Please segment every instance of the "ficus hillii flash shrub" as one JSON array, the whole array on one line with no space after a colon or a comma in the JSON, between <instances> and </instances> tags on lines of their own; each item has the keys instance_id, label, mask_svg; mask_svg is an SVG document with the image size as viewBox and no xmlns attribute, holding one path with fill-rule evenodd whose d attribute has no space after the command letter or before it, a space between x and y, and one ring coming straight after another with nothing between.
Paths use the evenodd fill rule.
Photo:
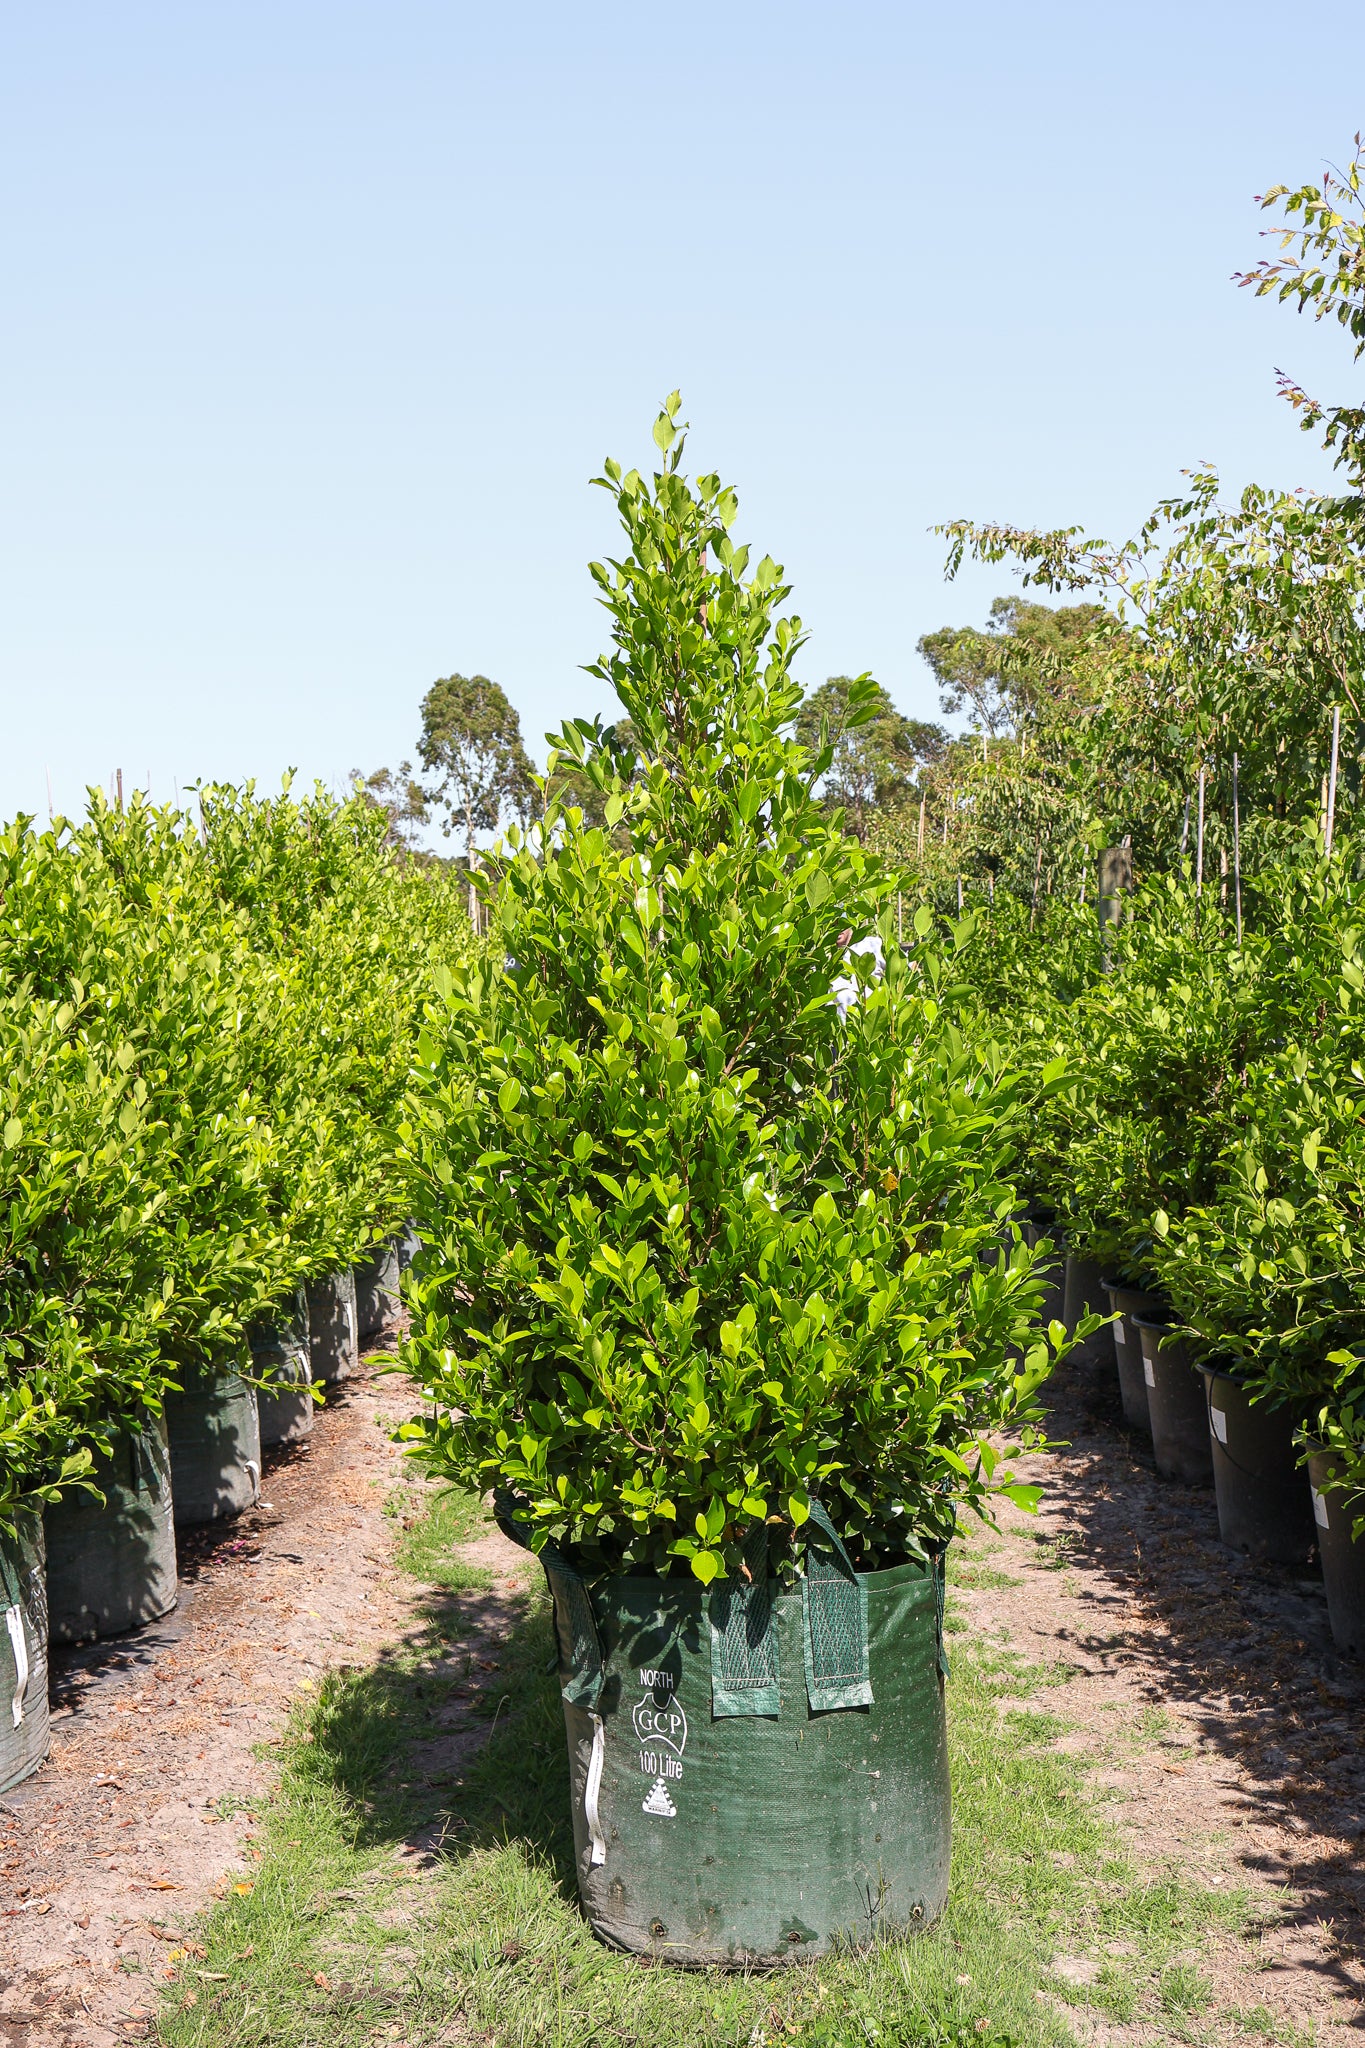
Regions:
<instances>
[{"instance_id":1,"label":"ficus hillii flash shrub","mask_svg":"<svg viewBox=\"0 0 1365 2048\"><path fill-rule=\"evenodd\" d=\"M1009 1218L1023 1095L995 1048L955 1024L950 949L920 941L909 961L889 941L888 876L812 799L823 763L791 738L800 632L779 568L731 540L737 501L717 477L684 478L674 398L654 430L663 463L651 480L608 462L603 478L626 533L622 558L593 568L615 647L592 671L611 684L630 720L630 756L583 724L565 728L558 745L605 795L605 829L549 797L539 830L498 862L500 963L448 972L428 1016L406 1124L422 1238L408 1358L431 1403L407 1433L433 1468L518 1495L534 1543L553 1533L595 1567L691 1571L705 1583L733 1569L744 1533L763 1519L780 1543L801 1529L816 1495L864 1563L914 1550L949 1533L956 1503L1018 1488L999 1458L999 1438L1037 1425L1036 1392L1055 1352L1036 1324L1042 1286ZM848 945L880 930L887 968Z\"/></svg>"}]
</instances>

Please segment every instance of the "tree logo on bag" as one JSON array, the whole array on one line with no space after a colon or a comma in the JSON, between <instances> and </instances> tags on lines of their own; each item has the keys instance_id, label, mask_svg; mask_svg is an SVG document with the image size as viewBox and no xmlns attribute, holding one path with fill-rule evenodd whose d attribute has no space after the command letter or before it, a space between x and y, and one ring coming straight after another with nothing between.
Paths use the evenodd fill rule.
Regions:
<instances>
[{"instance_id":1,"label":"tree logo on bag","mask_svg":"<svg viewBox=\"0 0 1365 2048\"><path fill-rule=\"evenodd\" d=\"M662 1706L657 1705L653 1696L647 1695L634 1706L632 1720L641 1749L666 1748L681 1760L687 1738L687 1720L681 1704L674 1696Z\"/></svg>"},{"instance_id":2,"label":"tree logo on bag","mask_svg":"<svg viewBox=\"0 0 1365 2048\"><path fill-rule=\"evenodd\" d=\"M663 1778L659 1777L642 1803L642 1811L647 1814L660 1817L676 1817L676 1807L670 1797Z\"/></svg>"}]
</instances>

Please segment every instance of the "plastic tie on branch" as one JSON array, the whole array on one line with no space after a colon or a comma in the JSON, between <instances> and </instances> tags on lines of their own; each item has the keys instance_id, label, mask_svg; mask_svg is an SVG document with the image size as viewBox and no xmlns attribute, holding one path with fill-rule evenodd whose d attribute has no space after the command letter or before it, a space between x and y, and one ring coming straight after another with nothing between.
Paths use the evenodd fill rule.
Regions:
<instances>
[{"instance_id":1,"label":"plastic tie on branch","mask_svg":"<svg viewBox=\"0 0 1365 2048\"><path fill-rule=\"evenodd\" d=\"M855 1570L822 1504L811 1501L810 1522L828 1541L828 1547L808 1543L802 1590L806 1679L809 1704L813 1712L872 1705L873 1701L868 1652L868 1610L866 1586Z\"/></svg>"},{"instance_id":2,"label":"plastic tie on branch","mask_svg":"<svg viewBox=\"0 0 1365 2048\"><path fill-rule=\"evenodd\" d=\"M711 1589L708 1612L710 1634L713 1718L780 1715L780 1699L777 1636L772 1624L772 1591L768 1573L768 1538L766 1524L758 1523L743 1543L743 1561L750 1575L748 1581L727 1579Z\"/></svg>"}]
</instances>

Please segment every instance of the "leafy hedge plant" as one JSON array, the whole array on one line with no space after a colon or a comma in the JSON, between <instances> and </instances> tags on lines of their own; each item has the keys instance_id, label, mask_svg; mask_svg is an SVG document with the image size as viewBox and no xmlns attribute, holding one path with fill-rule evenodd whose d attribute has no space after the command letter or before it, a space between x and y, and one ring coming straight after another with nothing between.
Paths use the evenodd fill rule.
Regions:
<instances>
[{"instance_id":1,"label":"leafy hedge plant","mask_svg":"<svg viewBox=\"0 0 1365 2048\"><path fill-rule=\"evenodd\" d=\"M823 815L810 790L825 766L791 737L801 632L778 567L732 540L736 497L714 476L685 480L675 398L655 425L663 465L650 481L611 462L602 478L626 533L623 556L593 569L615 648L594 667L628 713L635 755L627 761L586 724L564 728L544 786L565 756L603 795L606 830L549 796L539 831L510 848L496 875L505 963L449 972L429 1013L406 1125L422 1237L408 1359L431 1404L407 1434L435 1469L519 1495L534 1544L553 1532L594 1566L725 1575L756 1521L794 1540L817 1496L865 1563L948 1535L956 1502L1015 1488L989 1433L1032 1430L1051 1351L1035 1320L1043 1288L1009 1218L1024 1096L993 1045L965 1039L953 1022L951 964L921 915L913 961L888 943L884 978L848 942L877 931L892 883L883 869ZM842 974L858 996L843 1023L831 987Z\"/></svg>"},{"instance_id":2,"label":"leafy hedge plant","mask_svg":"<svg viewBox=\"0 0 1365 2048\"><path fill-rule=\"evenodd\" d=\"M185 1367L238 1364L247 1325L285 1300L298 1281L355 1259L406 1213L402 1177L387 1130L405 1087L432 954L457 955L469 932L455 891L438 871L399 869L365 805L206 791L199 818L134 803L122 814L93 797L86 821L39 834L23 819L0 834L0 1186L0 1296L5 1364L0 1380L0 1514L78 1478L113 1431L145 1418Z\"/></svg>"}]
</instances>

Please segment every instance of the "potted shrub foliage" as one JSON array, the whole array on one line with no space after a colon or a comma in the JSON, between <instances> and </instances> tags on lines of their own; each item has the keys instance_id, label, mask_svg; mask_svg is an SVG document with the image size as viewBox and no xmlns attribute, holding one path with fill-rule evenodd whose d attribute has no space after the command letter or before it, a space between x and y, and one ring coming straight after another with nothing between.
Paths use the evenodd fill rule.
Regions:
<instances>
[{"instance_id":1,"label":"potted shrub foliage","mask_svg":"<svg viewBox=\"0 0 1365 2048\"><path fill-rule=\"evenodd\" d=\"M542 826L497 863L498 944L486 963L442 973L401 1138L412 1160L420 1237L408 1358L429 1399L408 1433L431 1468L493 1493L503 1525L542 1556L554 1595L580 1889L593 1926L625 1948L694 1962L789 1957L933 1920L947 1892L949 1799L943 1730L942 1557L960 1504L1027 1495L1003 1462L1001 1440L1033 1440L1037 1390L1054 1356L1036 1321L1043 1284L1016 1228L1009 1168L1024 1096L996 1052L955 1027L951 961L927 942L927 910L909 962L881 925L884 974L870 948L892 883L812 793L826 763L792 738L800 633L779 568L731 540L737 500L717 477L684 478L675 394L654 428L663 463L652 479L605 465L627 541L620 561L592 567L615 645L590 671L615 688L629 727L567 726L552 761ZM552 796L568 782L594 790L601 825Z\"/></svg>"}]
</instances>

